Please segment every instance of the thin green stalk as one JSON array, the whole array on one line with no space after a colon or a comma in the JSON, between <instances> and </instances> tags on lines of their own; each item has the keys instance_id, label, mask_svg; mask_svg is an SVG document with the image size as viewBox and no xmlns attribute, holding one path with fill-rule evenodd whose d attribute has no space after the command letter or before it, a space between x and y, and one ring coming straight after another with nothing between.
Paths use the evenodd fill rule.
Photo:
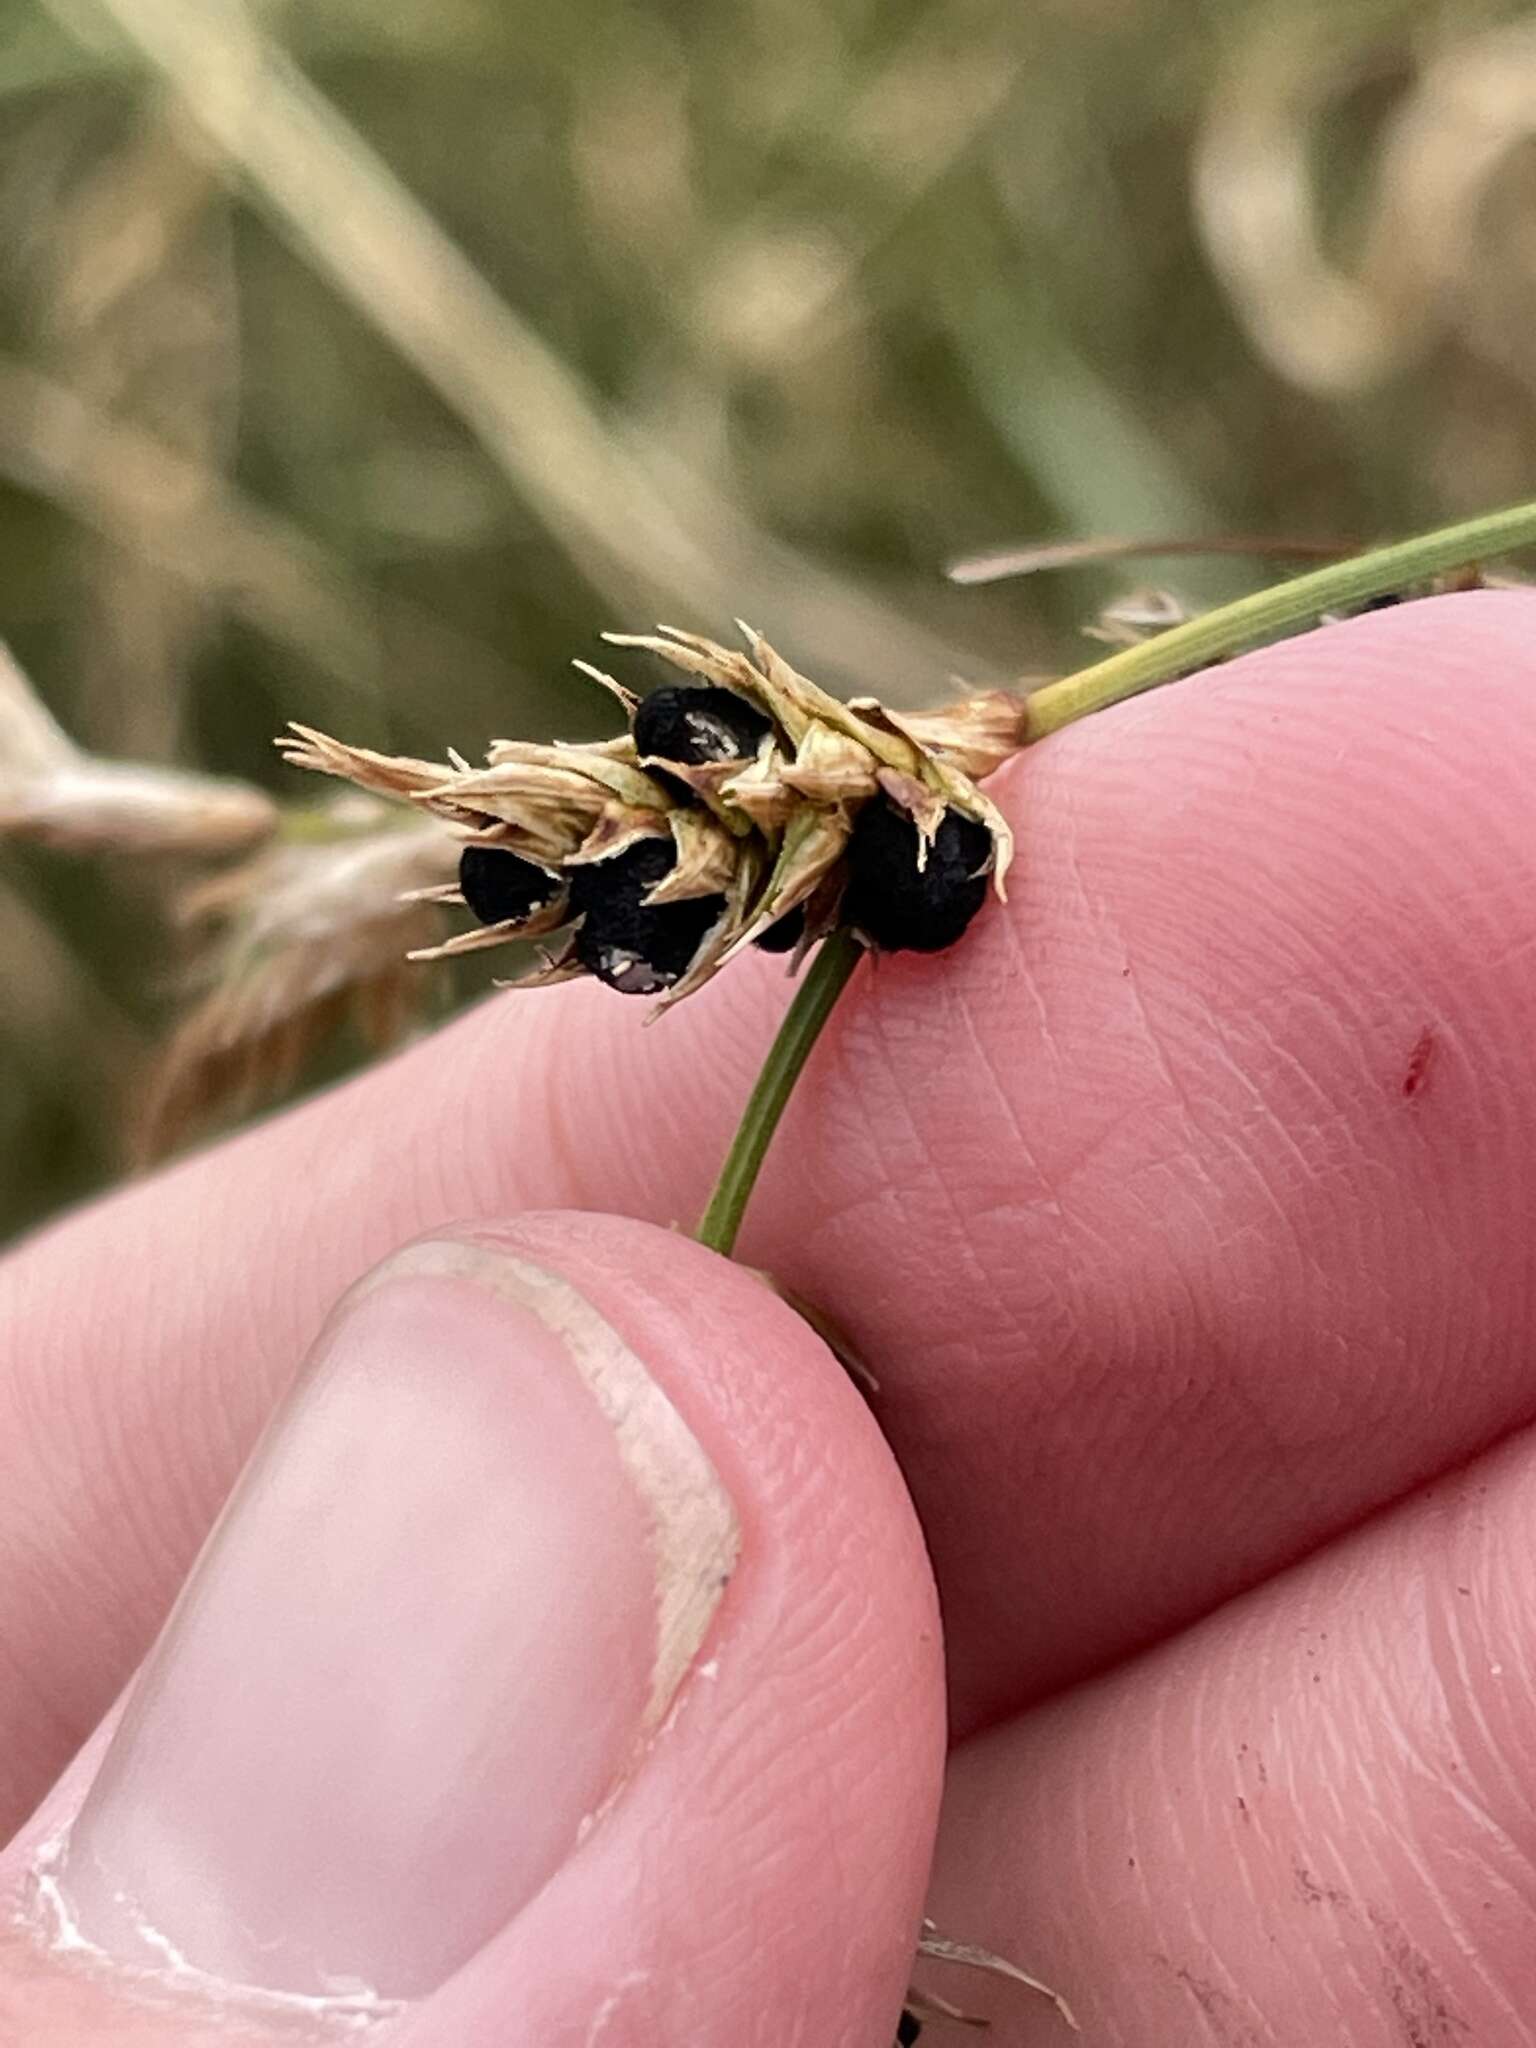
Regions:
<instances>
[{"instance_id":1,"label":"thin green stalk","mask_svg":"<svg viewBox=\"0 0 1536 2048\"><path fill-rule=\"evenodd\" d=\"M1526 503L1327 566L1230 603L1033 692L1027 700L1031 743L1075 720L1263 641L1314 623L1323 614L1404 589L1418 582L1536 544L1536 503ZM697 1233L698 1241L729 1256L766 1151L806 1058L864 950L846 931L836 931L823 943L786 1014L742 1117Z\"/></svg>"},{"instance_id":2,"label":"thin green stalk","mask_svg":"<svg viewBox=\"0 0 1536 2048\"><path fill-rule=\"evenodd\" d=\"M865 950L846 930L836 930L823 943L799 985L757 1079L695 1236L699 1242L724 1255L730 1256L763 1159L797 1079L822 1028Z\"/></svg>"},{"instance_id":3,"label":"thin green stalk","mask_svg":"<svg viewBox=\"0 0 1536 2048\"><path fill-rule=\"evenodd\" d=\"M1492 559L1536 543L1536 504L1528 502L1363 554L1292 579L1229 603L1033 692L1027 699L1031 742L1089 714L1265 640L1314 623L1321 614L1395 592L1427 578Z\"/></svg>"}]
</instances>

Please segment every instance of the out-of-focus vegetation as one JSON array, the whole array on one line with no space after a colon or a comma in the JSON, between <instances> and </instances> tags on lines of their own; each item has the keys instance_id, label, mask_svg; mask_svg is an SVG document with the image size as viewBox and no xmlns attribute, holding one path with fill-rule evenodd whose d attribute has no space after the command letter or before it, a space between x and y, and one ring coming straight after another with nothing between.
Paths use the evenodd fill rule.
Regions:
<instances>
[{"instance_id":1,"label":"out-of-focus vegetation","mask_svg":"<svg viewBox=\"0 0 1536 2048\"><path fill-rule=\"evenodd\" d=\"M947 559L994 542L1054 534L1260 530L1308 537L1401 532L1530 492L1536 437L1536 19L1505 5L1251 0L581 0L518 8L493 0L8 0L0 12L0 632L66 728L99 756L190 765L285 789L269 739L292 716L395 750L477 752L492 735L597 732L609 707L566 666L602 626L670 622L718 634L743 613L815 675L909 700L1079 659L1076 626L1140 570L962 590L942 578ZM135 1112L177 1001L172 875L158 862L0 848L0 1229L14 1229L124 1169ZM1266 573L1231 562L1167 565L1167 581L1205 602ZM299 1077L311 1081L361 1053L344 1032Z\"/></svg>"}]
</instances>

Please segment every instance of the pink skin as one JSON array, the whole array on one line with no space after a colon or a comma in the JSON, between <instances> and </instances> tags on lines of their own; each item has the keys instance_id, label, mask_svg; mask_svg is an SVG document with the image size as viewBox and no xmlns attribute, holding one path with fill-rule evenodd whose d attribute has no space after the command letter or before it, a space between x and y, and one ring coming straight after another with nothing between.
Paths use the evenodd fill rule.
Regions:
<instances>
[{"instance_id":1,"label":"pink skin","mask_svg":"<svg viewBox=\"0 0 1536 2048\"><path fill-rule=\"evenodd\" d=\"M1107 2048L1536 2041L1531 1810L1531 1244L1535 1239L1536 608L1522 596L1480 594L1370 615L1071 728L998 779L1022 842L1014 896L948 961L885 960L837 1018L787 1123L741 1250L838 1316L882 1378L878 1411L917 1504L943 1594L956 1753L935 1898L947 1922L1052 1974ZM659 1028L597 989L497 1001L364 1080L67 1221L1 1266L0 1788L19 1822L141 1659L247 1449L343 1287L406 1239L458 1216L597 1207L666 1223L693 1216L784 997L773 963L747 963ZM776 1704L711 1719L700 1687L579 1855L473 1962L399 2024L408 2048L489 2047L514 2009L542 2044L888 2043L894 1961L910 1932L939 1702L921 1661L924 1585L891 1469L816 1346L751 1284L676 1240L585 1217L542 1217L516 1229L621 1323L731 1478L765 1575L730 1594L744 1696ZM128 2040L127 2020L58 2020L76 1985L12 1964L8 2039ZM776 1705L802 1660L785 1617L819 1596L859 1623L828 1644L803 1726ZM1050 2015L988 1993L1000 2042L1047 2040Z\"/></svg>"},{"instance_id":2,"label":"pink skin","mask_svg":"<svg viewBox=\"0 0 1536 2048\"><path fill-rule=\"evenodd\" d=\"M396 2048L500 2048L515 2011L519 2037L555 2048L634 2048L682 2039L709 2048L774 2040L768 2021L834 2048L860 2048L890 2025L907 1979L938 1802L945 1738L938 1627L926 1558L899 1476L860 1399L801 1320L749 1275L671 1234L614 1217L529 1215L484 1237L572 1282L643 1360L709 1455L740 1516L740 1559L703 1645L709 1668L685 1681L675 1708L592 1831L555 1868L511 1876L521 1909L469 1959L432 1955L432 1984L404 1984L405 2014L367 2036ZM338 1742L350 1712L322 1644L299 1673L313 1684L298 1730L292 1708L270 1753L249 1761L284 1673L272 1669L272 1643L289 1641L287 1580L303 1573L308 1537L238 1603L205 1600L201 1670L210 1677L212 1745L188 1701L186 1772L162 1752L137 1763L136 1810L196 1802L225 1874L236 1864L240 1920L270 1917L288 1889L307 1900L300 1935L315 1938L320 1912L363 1921L376 1982L397 1949L413 1958L453 1940L527 1853L525 1814L576 1739L593 1746L571 1697L550 1697L506 1758L458 1755L460 1711L437 1651L405 1656L392 1679L353 1632L381 1716L440 1727L457 1754L445 1784L433 1784L419 1890L374 1879L408 1837L370 1771L355 1774ZM95 1973L43 1959L0 1909L0 2040L29 2044L225 2044L199 2002L141 2017L143 1999ZM436 1382L491 1360L484 1303L434 1298L427 1343L416 1328L421 1282L407 1282L403 1302L380 1292L336 1326L330 1358L359 1342L376 1367L379 1313L393 1313L411 1353L398 1370ZM0 1902L46 1843L78 1814L101 1767L100 1743L0 1857ZM410 1550L438 1546L450 1607L471 1606L498 1559L466 1560L460 1533L419 1515ZM325 1780L302 1788L295 1820L312 1828L286 1887L270 1868L273 1804L291 1805L287 1780L309 1752L324 1756ZM509 1352L507 1484L517 1484L518 1439L565 1452L573 1428L527 1411L515 1331ZM627 1632L585 1661L598 1746L633 1667ZM379 1608L379 1626L417 1646L422 1628L401 1621L398 1587L421 1571L416 1555L392 1564L389 1585L348 1587L347 1609ZM176 1921L212 1887L171 1878L153 1916L196 1961L206 1932ZM416 1499L415 1470L444 1458L442 1435L425 1417L403 1455L402 1493ZM360 1834L362 1911L350 1914L323 1870L344 1865ZM250 2044L312 2038L295 2020L247 2019ZM636 1541L604 1485L577 1506L619 1519L618 1542ZM492 1585L514 1642L525 1633L515 1588ZM119 1937L87 1887L82 1896L97 1941ZM601 1528L589 1533L605 1577L627 1561L605 1555ZM624 1585L601 1612L622 1619L632 1604ZM340 1466L338 1495L356 1495L357 1474ZM235 1758L221 1786L219 1745ZM494 1718L473 1749L497 1739Z\"/></svg>"}]
</instances>

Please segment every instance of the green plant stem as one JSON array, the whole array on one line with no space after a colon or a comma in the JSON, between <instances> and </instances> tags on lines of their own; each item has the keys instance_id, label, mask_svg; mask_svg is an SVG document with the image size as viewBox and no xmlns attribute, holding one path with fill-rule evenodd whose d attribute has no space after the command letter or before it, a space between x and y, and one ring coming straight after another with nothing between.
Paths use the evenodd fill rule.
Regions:
<instances>
[{"instance_id":1,"label":"green plant stem","mask_svg":"<svg viewBox=\"0 0 1536 2048\"><path fill-rule=\"evenodd\" d=\"M1336 563L1226 604L1031 693L1027 700L1030 742L1092 713L1287 631L1314 623L1322 613L1399 591L1430 576L1462 568L1536 544L1536 503L1528 502Z\"/></svg>"},{"instance_id":2,"label":"green plant stem","mask_svg":"<svg viewBox=\"0 0 1536 2048\"><path fill-rule=\"evenodd\" d=\"M863 954L865 948L845 930L836 930L824 941L800 983L762 1067L696 1233L697 1241L724 1255L730 1256L765 1154L798 1077L821 1030Z\"/></svg>"},{"instance_id":3,"label":"green plant stem","mask_svg":"<svg viewBox=\"0 0 1536 2048\"><path fill-rule=\"evenodd\" d=\"M1322 615L1536 543L1536 503L1526 503L1327 566L1230 603L1033 692L1027 699L1030 743L1089 714L1292 629L1313 624ZM696 1234L699 1242L729 1256L766 1151L804 1063L861 955L863 948L845 931L835 931L823 944L794 997L759 1075Z\"/></svg>"}]
</instances>

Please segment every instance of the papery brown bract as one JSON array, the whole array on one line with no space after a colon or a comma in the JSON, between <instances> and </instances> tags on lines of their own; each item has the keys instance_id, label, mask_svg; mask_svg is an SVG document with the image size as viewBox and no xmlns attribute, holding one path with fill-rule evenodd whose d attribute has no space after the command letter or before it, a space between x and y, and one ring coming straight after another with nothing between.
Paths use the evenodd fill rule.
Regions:
<instances>
[{"instance_id":1,"label":"papery brown bract","mask_svg":"<svg viewBox=\"0 0 1536 2048\"><path fill-rule=\"evenodd\" d=\"M837 924L854 821L874 803L910 819L915 870L921 872L949 818L984 836L985 856L975 865L1001 896L1014 847L1009 825L978 784L1023 744L1028 720L1023 702L1000 691L979 694L933 711L897 713L871 697L845 703L791 667L757 632L742 626L746 649L732 649L678 629L605 638L659 657L696 682L668 688L664 716L642 717L643 701L601 670L577 664L613 694L632 728L608 742L577 744L496 741L479 769L454 757L444 766L357 749L301 726L281 743L289 761L413 803L474 845L505 849L573 883L578 876L619 875L632 852L648 842L670 841L672 860L647 863L657 877L636 905L636 913L706 901L720 905L681 972L674 954L682 918L647 924L668 954L650 978L639 965L617 985L668 984L660 1008L696 990L736 954L798 912L804 919L796 956ZM574 889L571 898L458 936L416 957L441 957L547 933L575 919L577 935L548 955L522 986L568 978L601 956L579 933L582 916L598 916L602 896ZM887 918L880 943L933 945L932 933L906 940ZM683 696L698 689L701 722L690 722ZM653 751L672 733L678 759ZM643 760L633 735L637 719L647 744Z\"/></svg>"}]
</instances>

